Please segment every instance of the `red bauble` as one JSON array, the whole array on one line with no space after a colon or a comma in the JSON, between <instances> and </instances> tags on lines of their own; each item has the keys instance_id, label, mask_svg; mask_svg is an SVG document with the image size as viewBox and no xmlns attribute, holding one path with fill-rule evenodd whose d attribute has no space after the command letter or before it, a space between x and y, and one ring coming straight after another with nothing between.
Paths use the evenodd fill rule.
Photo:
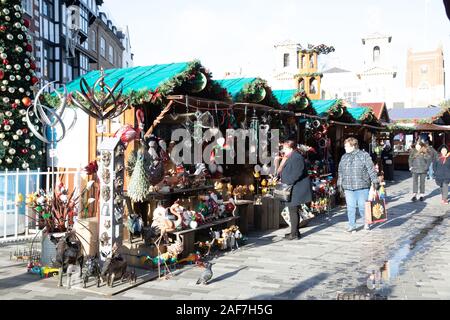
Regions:
<instances>
[{"instance_id":1,"label":"red bauble","mask_svg":"<svg viewBox=\"0 0 450 320\"><path fill-rule=\"evenodd\" d=\"M10 106L14 109L17 109L18 105L15 103L14 103Z\"/></svg>"},{"instance_id":2,"label":"red bauble","mask_svg":"<svg viewBox=\"0 0 450 320\"><path fill-rule=\"evenodd\" d=\"M28 19L24 19L23 25L27 28L31 27L30 26L30 21Z\"/></svg>"},{"instance_id":3,"label":"red bauble","mask_svg":"<svg viewBox=\"0 0 450 320\"><path fill-rule=\"evenodd\" d=\"M27 134L28 132L28 128L25 128L21 129L24 134Z\"/></svg>"},{"instance_id":4,"label":"red bauble","mask_svg":"<svg viewBox=\"0 0 450 320\"><path fill-rule=\"evenodd\" d=\"M10 123L8 119L4 119L3 121L3 125L9 125Z\"/></svg>"},{"instance_id":5,"label":"red bauble","mask_svg":"<svg viewBox=\"0 0 450 320\"><path fill-rule=\"evenodd\" d=\"M36 68L36 64L33 62L30 63L30 68L33 70L37 69Z\"/></svg>"},{"instance_id":6,"label":"red bauble","mask_svg":"<svg viewBox=\"0 0 450 320\"><path fill-rule=\"evenodd\" d=\"M25 48L26 51L31 52L33 51L33 49L31 45L29 44L27 44Z\"/></svg>"},{"instance_id":7,"label":"red bauble","mask_svg":"<svg viewBox=\"0 0 450 320\"><path fill-rule=\"evenodd\" d=\"M22 155L23 154L27 154L28 153L28 149L25 148L21 150Z\"/></svg>"},{"instance_id":8,"label":"red bauble","mask_svg":"<svg viewBox=\"0 0 450 320\"><path fill-rule=\"evenodd\" d=\"M2 31L2 32L6 31L7 27L6 29L6 26L2 25L1 27L0 25L0 31Z\"/></svg>"},{"instance_id":9,"label":"red bauble","mask_svg":"<svg viewBox=\"0 0 450 320\"><path fill-rule=\"evenodd\" d=\"M4 70L2 69L0 69L0 80L3 80L4 76Z\"/></svg>"},{"instance_id":10,"label":"red bauble","mask_svg":"<svg viewBox=\"0 0 450 320\"><path fill-rule=\"evenodd\" d=\"M29 107L30 106L32 102L30 98L28 97L24 97L22 100L23 105L27 107Z\"/></svg>"},{"instance_id":11,"label":"red bauble","mask_svg":"<svg viewBox=\"0 0 450 320\"><path fill-rule=\"evenodd\" d=\"M33 76L31 79L32 84L34 85L39 82L39 79L37 77Z\"/></svg>"},{"instance_id":12,"label":"red bauble","mask_svg":"<svg viewBox=\"0 0 450 320\"><path fill-rule=\"evenodd\" d=\"M6 59L4 59L3 62L4 65L8 65L9 63L10 62Z\"/></svg>"}]
</instances>

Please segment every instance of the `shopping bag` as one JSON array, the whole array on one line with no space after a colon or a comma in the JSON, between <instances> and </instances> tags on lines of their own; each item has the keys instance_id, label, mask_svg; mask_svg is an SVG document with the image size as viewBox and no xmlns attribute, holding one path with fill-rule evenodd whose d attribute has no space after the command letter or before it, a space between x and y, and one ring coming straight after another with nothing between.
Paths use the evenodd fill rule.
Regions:
<instances>
[{"instance_id":1,"label":"shopping bag","mask_svg":"<svg viewBox=\"0 0 450 320\"><path fill-rule=\"evenodd\" d=\"M370 192L369 200L366 201L365 206L365 223L369 225L374 223L383 222L387 220L387 213L385 200L380 198L379 192L372 190Z\"/></svg>"}]
</instances>

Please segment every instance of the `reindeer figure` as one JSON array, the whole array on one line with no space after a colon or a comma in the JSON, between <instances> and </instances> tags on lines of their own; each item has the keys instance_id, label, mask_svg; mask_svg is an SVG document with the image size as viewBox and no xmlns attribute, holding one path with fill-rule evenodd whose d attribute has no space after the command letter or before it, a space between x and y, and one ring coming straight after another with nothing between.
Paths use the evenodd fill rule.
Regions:
<instances>
[{"instance_id":1,"label":"reindeer figure","mask_svg":"<svg viewBox=\"0 0 450 320\"><path fill-rule=\"evenodd\" d=\"M68 277L67 284L68 288L70 289L71 278L72 274L73 266L78 263L80 266L80 272L79 276L81 279L82 274L84 258L82 252L82 245L74 232L71 232L58 239L51 235L50 239L56 246L56 254L55 265L60 268L59 275L59 279L58 286L61 287L62 285L62 280L63 272L67 272Z\"/></svg>"},{"instance_id":2,"label":"reindeer figure","mask_svg":"<svg viewBox=\"0 0 450 320\"><path fill-rule=\"evenodd\" d=\"M97 253L96 256L92 257L88 257L86 264L86 270L83 277L83 287L86 288L86 285L89 280L89 277L92 276L96 277L97 281L97 287L101 286L100 285L101 280L100 276L101 274L101 270L98 258L98 257Z\"/></svg>"},{"instance_id":3,"label":"reindeer figure","mask_svg":"<svg viewBox=\"0 0 450 320\"><path fill-rule=\"evenodd\" d=\"M113 287L114 281L118 279L122 279L128 274L126 273L127 267L127 262L121 256L117 254L113 254L112 258L107 258L103 266L101 274L101 278L103 282L106 282L109 287Z\"/></svg>"}]
</instances>

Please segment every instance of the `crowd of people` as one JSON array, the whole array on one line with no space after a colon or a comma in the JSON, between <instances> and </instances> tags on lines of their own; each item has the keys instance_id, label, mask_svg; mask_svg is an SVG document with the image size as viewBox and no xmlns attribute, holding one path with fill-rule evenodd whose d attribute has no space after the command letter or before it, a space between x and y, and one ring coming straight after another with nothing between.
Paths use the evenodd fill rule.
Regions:
<instances>
[{"instance_id":1,"label":"crowd of people","mask_svg":"<svg viewBox=\"0 0 450 320\"><path fill-rule=\"evenodd\" d=\"M338 168L338 176L337 185L339 193L345 198L347 208L348 226L347 232L355 233L358 228L357 219L356 210L363 221L364 229L370 229L365 222L365 204L369 197L370 188L376 191L380 189L380 183L382 179L376 169L376 165L368 152L359 148L358 139L351 137L344 141L345 154L341 158ZM286 234L285 239L290 240L300 239L298 210L300 206L312 201L312 187L303 156L297 149L294 141L287 141L282 144L281 154L276 160L277 167L276 174L283 185L289 187L291 195L289 200L283 202L282 208L288 208L291 224L290 233ZM435 180L441 191L442 199L442 204L448 204L448 186L450 182L450 155L448 147L444 145L436 151L430 144L423 140L419 140L412 146L409 157L409 169L412 174L413 182L413 194L412 201L424 201L425 193L425 184L426 178Z\"/></svg>"}]
</instances>

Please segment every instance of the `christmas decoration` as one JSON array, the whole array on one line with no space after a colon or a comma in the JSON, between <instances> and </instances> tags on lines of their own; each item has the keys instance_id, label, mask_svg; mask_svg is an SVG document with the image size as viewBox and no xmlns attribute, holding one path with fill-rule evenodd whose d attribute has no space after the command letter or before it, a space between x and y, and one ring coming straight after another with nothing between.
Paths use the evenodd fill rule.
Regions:
<instances>
[{"instance_id":1,"label":"christmas decoration","mask_svg":"<svg viewBox=\"0 0 450 320\"><path fill-rule=\"evenodd\" d=\"M33 85L37 83L35 73L32 67L29 54L32 50L30 39L27 35L27 29L30 23L22 19L22 8L20 0L1 0L0 23L0 90L1 94L0 105L0 135L2 142L2 150L0 154L0 171L6 169L34 169L41 165L42 158L39 154L41 147L40 143L31 132L24 131L24 112L32 103ZM36 127L40 129L40 123L32 123ZM28 146L34 145L33 149Z\"/></svg>"},{"instance_id":2,"label":"christmas decoration","mask_svg":"<svg viewBox=\"0 0 450 320\"><path fill-rule=\"evenodd\" d=\"M128 189L128 195L133 202L143 202L148 194L151 186L148 175L145 169L144 164L144 150L140 149L138 152L136 162L129 182Z\"/></svg>"}]
</instances>

